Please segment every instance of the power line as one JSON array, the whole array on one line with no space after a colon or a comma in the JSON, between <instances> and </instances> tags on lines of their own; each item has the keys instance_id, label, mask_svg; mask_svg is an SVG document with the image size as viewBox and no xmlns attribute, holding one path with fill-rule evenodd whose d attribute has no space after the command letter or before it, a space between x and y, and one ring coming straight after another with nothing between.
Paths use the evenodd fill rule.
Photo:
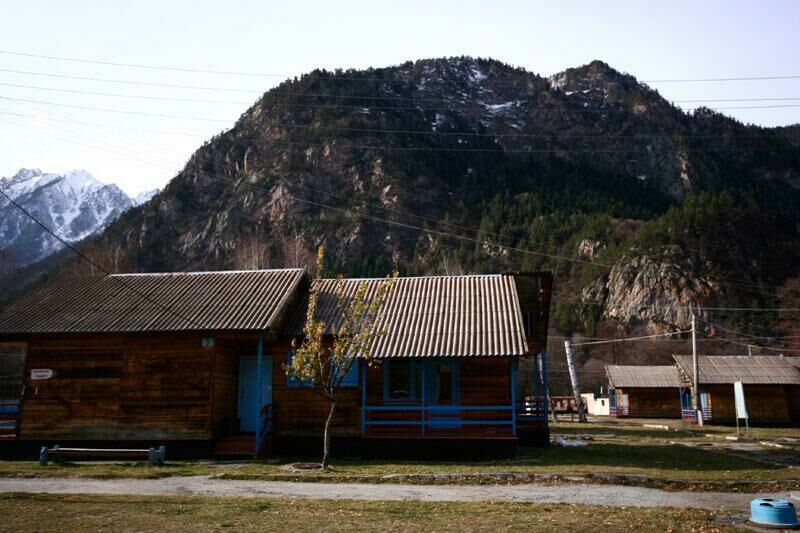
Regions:
<instances>
[{"instance_id":1,"label":"power line","mask_svg":"<svg viewBox=\"0 0 800 533\"><path fill-rule=\"evenodd\" d=\"M8 123L24 129L32 131L40 135L44 135L61 141L83 146L89 148L106 152L142 163L156 167L173 173L174 169L163 166L157 163L145 160L123 153L118 152L114 150L98 146L95 146L71 139L64 138L47 132L40 131L29 126L18 123L4 118L0 118L0 121Z\"/></svg>"},{"instance_id":2,"label":"power line","mask_svg":"<svg viewBox=\"0 0 800 533\"><path fill-rule=\"evenodd\" d=\"M0 72L4 72L24 75L46 77L62 79L70 79L82 81L88 81L128 85L157 87L175 89L181 89L200 90L218 92L228 92L250 94L263 94L263 91L231 88L215 87L155 82L147 82L135 80L125 80L80 76L66 75L60 74L0 68Z\"/></svg>"},{"instance_id":3,"label":"power line","mask_svg":"<svg viewBox=\"0 0 800 533\"><path fill-rule=\"evenodd\" d=\"M306 200L290 194L294 200L307 204L347 213L374 221L420 231L427 233L468 241L479 244L484 244L484 242L474 238L426 228L409 224L384 219L370 215L359 213L346 209L328 205L323 203ZM565 261L581 263L610 268L610 266L599 263L581 260L568 257L529 250L516 247L501 245L495 245L501 248L522 253L547 257L553 259Z\"/></svg>"},{"instance_id":4,"label":"power line","mask_svg":"<svg viewBox=\"0 0 800 533\"><path fill-rule=\"evenodd\" d=\"M145 153L126 147L120 147L99 139L77 132L76 131L51 124L49 127L80 137L99 144L126 151L131 153L148 159L151 158L166 164L172 164L172 161L167 160L159 156ZM21 127L27 127L6 119L6 123L11 123ZM139 161L145 162L144 159ZM41 132L46 135L48 133Z\"/></svg>"},{"instance_id":5,"label":"power line","mask_svg":"<svg viewBox=\"0 0 800 533\"><path fill-rule=\"evenodd\" d=\"M74 62L79 63L162 71L170 71L248 77L293 77L292 75L281 73L255 72L249 71L229 71L193 68L155 65L113 61L98 60L61 56L28 53L8 50L0 50L0 54L28 57L56 61ZM750 81L800 79L800 75L766 75L761 76L724 77L708 78L658 79L640 80L640 83L682 83L715 82ZM354 81L392 81L373 77L350 77L342 76L332 73L336 78Z\"/></svg>"},{"instance_id":6,"label":"power line","mask_svg":"<svg viewBox=\"0 0 800 533\"><path fill-rule=\"evenodd\" d=\"M0 82L0 86L30 89L54 92L63 92L75 94L81 94L97 96L114 97L151 100L197 103L225 104L246 105L250 105L254 102L245 101L223 100L200 99L181 97L155 96L151 95L132 95L115 93L82 90L63 88L47 87Z\"/></svg>"},{"instance_id":7,"label":"power line","mask_svg":"<svg viewBox=\"0 0 800 533\"><path fill-rule=\"evenodd\" d=\"M72 124L76 124L104 128L116 129L146 133L150 133L183 136L200 138L205 136L188 132L175 131L171 130L160 130L138 128L128 127L103 123L91 122L67 119L57 119L49 117L43 117L35 115L5 111L0 111L0 114L10 115L27 118L33 118L56 122L64 122Z\"/></svg>"},{"instance_id":8,"label":"power line","mask_svg":"<svg viewBox=\"0 0 800 533\"><path fill-rule=\"evenodd\" d=\"M744 81L760 81L779 80L800 79L800 75L777 75L775 76L755 76L733 77L703 78L664 79L642 80L642 83L686 83L709 82L721 82Z\"/></svg>"},{"instance_id":9,"label":"power line","mask_svg":"<svg viewBox=\"0 0 800 533\"><path fill-rule=\"evenodd\" d=\"M556 141L560 140L583 139L599 140L618 139L644 140L659 139L719 139L719 135L703 134L693 134L675 136L667 134L641 134L627 135L611 134L577 135L549 134L483 133L475 131L436 131L405 129L389 129L348 127L302 124L276 123L275 126L290 129L294 128L316 130L346 131L360 133L393 134L487 138L526 138ZM105 123L89 122L73 120L61 120L65 122L107 128L128 130L149 133L158 133L197 137L202 135L172 130L148 129L125 127ZM777 136L760 134L729 137L725 140L746 140L771 139ZM6 111L0 113L30 118L39 118L44 120L59 121L51 118ZM29 107L48 113L48 112L30 105ZM14 99L12 96L6 99Z\"/></svg>"},{"instance_id":10,"label":"power line","mask_svg":"<svg viewBox=\"0 0 800 533\"><path fill-rule=\"evenodd\" d=\"M625 342L671 336L688 333L691 333L691 330L686 330L682 331L679 331L661 334L633 337L627 337L608 340L594 341L575 343L571 343L572 346L580 346L606 344L620 342Z\"/></svg>"},{"instance_id":11,"label":"power line","mask_svg":"<svg viewBox=\"0 0 800 533\"><path fill-rule=\"evenodd\" d=\"M176 115L125 110L96 107L50 102L45 101L4 96L0 96L0 99L23 102L34 103L86 110L99 111L122 114L133 115L138 115L165 118L189 120L213 122L219 122L230 123L234 121L225 119L202 118L200 117L181 115Z\"/></svg>"},{"instance_id":12,"label":"power line","mask_svg":"<svg viewBox=\"0 0 800 533\"><path fill-rule=\"evenodd\" d=\"M185 152L180 151L154 143L136 138L116 131L112 128L104 127L101 125L97 125L96 128L116 136L148 146L165 152L169 152L183 156L185 156ZM31 116L36 119L46 121L65 122L71 124L81 124L80 122L72 121L67 117L45 109L40 108L31 104L21 103L23 105L40 112L45 113L48 117ZM58 117L62 120L57 119L52 119L52 117Z\"/></svg>"},{"instance_id":13,"label":"power line","mask_svg":"<svg viewBox=\"0 0 800 533\"><path fill-rule=\"evenodd\" d=\"M124 80L83 76L78 76L4 68L0 68L0 72L4 72L23 75L96 82L140 86L148 86L175 89L200 90L218 92L231 92L258 95L262 95L265 91L229 88L153 82L146 82L135 80ZM398 95L347 95L277 90L273 89L270 94L274 96L311 97L345 99L401 101L452 103L450 99L442 97L438 98L427 96L420 97L416 96L410 97ZM795 101L800 100L798 97L761 97L759 98L703 98L679 100L669 100L672 104L712 102L747 102L770 101ZM40 88L40 87L10 84L1 84L3 85L27 88ZM243 103L248 104L251 102L221 101L212 101L212 103ZM69 92L78 92L65 89L47 88L47 90L61 90ZM124 95L130 97L148 98L149 97ZM199 102L206 102L206 100L195 100ZM191 98L186 101L196 101ZM96 93L100 95L107 95L103 93Z\"/></svg>"},{"instance_id":14,"label":"power line","mask_svg":"<svg viewBox=\"0 0 800 533\"><path fill-rule=\"evenodd\" d=\"M45 231L74 253L80 258L90 264L97 269L129 290L151 303L177 317L184 320L197 328L201 328L201 326L193 320L175 311L155 300L151 298L141 291L127 283L121 278L113 275L103 267L81 252L67 241L63 239L22 206L9 196L4 190L0 189L0 194L5 197L8 201Z\"/></svg>"}]
</instances>

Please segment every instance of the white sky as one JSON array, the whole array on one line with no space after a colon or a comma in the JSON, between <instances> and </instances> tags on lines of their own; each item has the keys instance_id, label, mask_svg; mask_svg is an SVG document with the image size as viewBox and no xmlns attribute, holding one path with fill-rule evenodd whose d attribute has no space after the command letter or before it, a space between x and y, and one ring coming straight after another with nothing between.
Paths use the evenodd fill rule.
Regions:
<instances>
[{"instance_id":1,"label":"white sky","mask_svg":"<svg viewBox=\"0 0 800 533\"><path fill-rule=\"evenodd\" d=\"M122 114L0 99L0 176L11 176L21 167L37 167L52 172L84 167L102 181L117 183L130 193L164 185L180 169L193 150L214 133L227 128L262 93L283 79L316 68L384 66L421 58L463 55L490 57L545 75L600 59L643 80L656 79L800 75L800 1L753 2L740 0L651 2L489 1L304 1L88 1L0 0L0 50L120 62L216 70L273 73L278 76L229 76L145 70L39 59L0 53L0 68L41 73L228 88L253 92L239 93L145 87L0 72L0 97L214 119L220 122ZM710 103L708 107L779 104L800 105L800 79L767 81L651 84L670 100L737 98L799 98L784 102ZM780 108L724 111L743 121L766 125L800 123L800 107ZM235 101L239 103L175 102L67 93L63 89ZM78 124L74 121L189 134L147 133ZM4 83L59 89L54 91L9 86Z\"/></svg>"}]
</instances>

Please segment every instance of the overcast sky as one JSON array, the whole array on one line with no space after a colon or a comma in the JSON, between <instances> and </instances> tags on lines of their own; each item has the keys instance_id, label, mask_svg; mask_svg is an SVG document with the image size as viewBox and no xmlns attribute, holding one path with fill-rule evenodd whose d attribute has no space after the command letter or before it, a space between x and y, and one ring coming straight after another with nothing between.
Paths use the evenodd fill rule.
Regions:
<instances>
[{"instance_id":1,"label":"overcast sky","mask_svg":"<svg viewBox=\"0 0 800 533\"><path fill-rule=\"evenodd\" d=\"M413 59L460 55L491 57L545 76L598 58L642 80L800 75L800 1L573 2L565 1L363 1L160 1L1 0L0 50L116 62L270 74L266 76L233 76L141 69L43 59L0 53L0 176L11 176L21 167L37 167L50 172L83 167L103 181L117 183L130 193L164 185L181 168L192 151L213 134L229 127L259 95L285 78L316 68L386 66ZM781 104L800 105L800 79L787 80L650 84L671 100L750 98L799 98L795 101L713 102L708 107ZM730 109L723 111L743 121L769 126L800 123L800 106L766 109ZM52 75L236 89L232 91L192 90L59 78ZM66 89L155 97L183 97L217 102L178 102L70 93ZM66 106L81 106L185 117L146 116Z\"/></svg>"}]
</instances>

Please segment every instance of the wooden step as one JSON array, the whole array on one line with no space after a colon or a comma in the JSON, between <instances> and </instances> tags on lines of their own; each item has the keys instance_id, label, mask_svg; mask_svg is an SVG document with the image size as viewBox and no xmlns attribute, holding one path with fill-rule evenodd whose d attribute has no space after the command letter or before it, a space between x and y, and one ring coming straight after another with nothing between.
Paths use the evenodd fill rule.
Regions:
<instances>
[{"instance_id":1,"label":"wooden step","mask_svg":"<svg viewBox=\"0 0 800 533\"><path fill-rule=\"evenodd\" d=\"M255 439L254 435L238 435L240 436L224 437L217 440L215 446L215 455L220 456L236 456L238 457L247 456L251 457L255 455Z\"/></svg>"}]
</instances>

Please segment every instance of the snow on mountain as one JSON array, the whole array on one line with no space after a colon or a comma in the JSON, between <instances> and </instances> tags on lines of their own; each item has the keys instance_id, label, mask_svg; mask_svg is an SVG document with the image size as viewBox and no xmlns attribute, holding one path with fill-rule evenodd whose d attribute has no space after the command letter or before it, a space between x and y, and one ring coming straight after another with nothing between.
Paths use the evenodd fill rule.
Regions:
<instances>
[{"instance_id":1,"label":"snow on mountain","mask_svg":"<svg viewBox=\"0 0 800 533\"><path fill-rule=\"evenodd\" d=\"M67 242L77 242L101 230L126 210L138 204L136 200L131 199L117 185L102 183L85 170L74 170L61 174L43 172L39 169L22 169L10 178L0 178L0 188L45 225ZM0 202L0 248L10 251L16 264L23 265L39 260L61 249L63 245L8 201L3 198Z\"/></svg>"},{"instance_id":2,"label":"snow on mountain","mask_svg":"<svg viewBox=\"0 0 800 533\"><path fill-rule=\"evenodd\" d=\"M141 205L147 202L160 192L160 189L153 189L151 190L143 191L138 194L132 199L135 206Z\"/></svg>"}]
</instances>

